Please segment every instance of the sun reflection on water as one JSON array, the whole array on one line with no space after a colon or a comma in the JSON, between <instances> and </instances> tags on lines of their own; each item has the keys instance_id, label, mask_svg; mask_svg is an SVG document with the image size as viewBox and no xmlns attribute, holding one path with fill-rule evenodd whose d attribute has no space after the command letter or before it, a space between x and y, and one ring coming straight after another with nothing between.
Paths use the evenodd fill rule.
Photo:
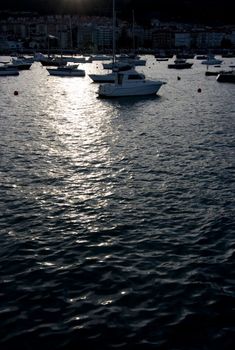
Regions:
<instances>
[{"instance_id":1,"label":"sun reflection on water","mask_svg":"<svg viewBox=\"0 0 235 350\"><path fill-rule=\"evenodd\" d=\"M59 79L53 78L54 87L49 110L47 109L48 118L45 126L46 130L45 138L50 135L46 142L47 148L47 174L62 179L61 185L50 188L50 193L63 203L70 203L70 207L74 207L74 210L67 213L66 218L70 217L73 222L79 217L80 223L86 225L87 229L92 231L96 231L96 224L99 219L97 215L103 207L103 210L110 205L110 200L114 191L115 172L109 171L118 160L119 155L112 152L113 143L118 142L119 132L114 128L113 119L118 110L111 104L104 104L102 100L97 99L94 93L94 88L89 80L81 79ZM78 205L85 205L90 208L89 212L78 212L75 207Z\"/></svg>"}]
</instances>

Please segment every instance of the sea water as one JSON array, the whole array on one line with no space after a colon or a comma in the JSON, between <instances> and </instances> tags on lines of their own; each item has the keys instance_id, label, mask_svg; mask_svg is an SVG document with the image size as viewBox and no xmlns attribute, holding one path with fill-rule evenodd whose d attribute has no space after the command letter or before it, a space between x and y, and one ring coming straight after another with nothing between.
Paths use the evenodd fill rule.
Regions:
<instances>
[{"instance_id":1,"label":"sea water","mask_svg":"<svg viewBox=\"0 0 235 350\"><path fill-rule=\"evenodd\" d=\"M86 78L51 77L39 63L34 63L29 71L21 71L19 77L0 77L0 280L0 348L4 350L23 349L92 349L99 350L112 349L231 350L235 348L235 285L234 281L235 263L234 213L235 167L234 137L235 133L235 84L217 83L216 77L205 77L206 68L196 59L192 68L180 71L168 70L166 62L158 62L151 56L146 56L147 65L136 69L149 77L166 81L156 96L142 98L99 99L97 95L98 86L91 81L87 73L101 72L101 62L78 66L86 71ZM230 58L223 65L230 64Z\"/></svg>"}]
</instances>

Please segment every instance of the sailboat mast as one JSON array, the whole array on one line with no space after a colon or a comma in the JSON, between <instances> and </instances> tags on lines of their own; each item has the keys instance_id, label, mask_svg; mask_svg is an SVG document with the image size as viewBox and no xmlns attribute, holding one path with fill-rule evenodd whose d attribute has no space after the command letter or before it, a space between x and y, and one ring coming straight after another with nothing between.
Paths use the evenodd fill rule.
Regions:
<instances>
[{"instance_id":1,"label":"sailboat mast","mask_svg":"<svg viewBox=\"0 0 235 350\"><path fill-rule=\"evenodd\" d=\"M135 23L134 8L132 11L132 39L133 49L133 53L135 53Z\"/></svg>"},{"instance_id":2,"label":"sailboat mast","mask_svg":"<svg viewBox=\"0 0 235 350\"><path fill-rule=\"evenodd\" d=\"M115 10L115 0L113 0L112 6L113 10L112 8L113 24L113 45L112 52L113 50L112 54L113 58L113 63L115 62L115 58L116 44L116 40L115 35L116 25Z\"/></svg>"},{"instance_id":3,"label":"sailboat mast","mask_svg":"<svg viewBox=\"0 0 235 350\"><path fill-rule=\"evenodd\" d=\"M73 43L72 30L72 26L71 15L69 18L69 23L70 37L70 49L73 50Z\"/></svg>"},{"instance_id":4,"label":"sailboat mast","mask_svg":"<svg viewBox=\"0 0 235 350\"><path fill-rule=\"evenodd\" d=\"M61 18L60 25L60 49L61 59L63 55L62 50L62 20Z\"/></svg>"}]
</instances>

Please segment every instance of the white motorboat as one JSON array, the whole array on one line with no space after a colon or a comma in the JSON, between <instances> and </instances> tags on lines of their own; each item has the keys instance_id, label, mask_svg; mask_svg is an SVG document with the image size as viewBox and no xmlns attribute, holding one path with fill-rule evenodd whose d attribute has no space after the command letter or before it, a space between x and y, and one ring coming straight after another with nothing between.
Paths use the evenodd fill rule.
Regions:
<instances>
[{"instance_id":1,"label":"white motorboat","mask_svg":"<svg viewBox=\"0 0 235 350\"><path fill-rule=\"evenodd\" d=\"M128 71L118 72L114 83L108 83L99 85L98 94L101 97L110 97L131 96L136 96L155 95L163 84L166 82L155 80L146 80L144 75L140 73L133 69Z\"/></svg>"},{"instance_id":2,"label":"white motorboat","mask_svg":"<svg viewBox=\"0 0 235 350\"><path fill-rule=\"evenodd\" d=\"M84 77L85 75L85 70L79 69L77 69L78 65L68 65L68 66L53 68L47 68L48 73L53 76L59 76L76 77Z\"/></svg>"},{"instance_id":3,"label":"white motorboat","mask_svg":"<svg viewBox=\"0 0 235 350\"><path fill-rule=\"evenodd\" d=\"M208 65L219 65L223 63L223 60L217 59L212 55L208 55L207 59L202 61L201 64Z\"/></svg>"}]
</instances>

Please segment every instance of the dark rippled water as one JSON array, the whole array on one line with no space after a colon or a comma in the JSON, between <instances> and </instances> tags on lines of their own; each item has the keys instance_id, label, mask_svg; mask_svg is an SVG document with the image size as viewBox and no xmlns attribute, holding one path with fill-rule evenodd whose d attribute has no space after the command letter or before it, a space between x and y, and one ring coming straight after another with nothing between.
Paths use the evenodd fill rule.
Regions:
<instances>
[{"instance_id":1,"label":"dark rippled water","mask_svg":"<svg viewBox=\"0 0 235 350\"><path fill-rule=\"evenodd\" d=\"M205 67L195 61L192 69L179 72L167 69L167 62L156 63L149 55L146 67L138 69L153 77L166 80L169 84L162 86L158 97L108 100L96 99L97 85L91 83L90 78L68 78L50 77L39 64L34 64L30 71L22 71L18 77L0 78L0 271L0 346L1 350L24 349L96 349L230 350L235 349L235 298L234 179L235 85L216 82L215 77L204 77ZM96 64L86 64L86 73L97 70ZM17 89L19 96L12 94Z\"/></svg>"}]
</instances>

